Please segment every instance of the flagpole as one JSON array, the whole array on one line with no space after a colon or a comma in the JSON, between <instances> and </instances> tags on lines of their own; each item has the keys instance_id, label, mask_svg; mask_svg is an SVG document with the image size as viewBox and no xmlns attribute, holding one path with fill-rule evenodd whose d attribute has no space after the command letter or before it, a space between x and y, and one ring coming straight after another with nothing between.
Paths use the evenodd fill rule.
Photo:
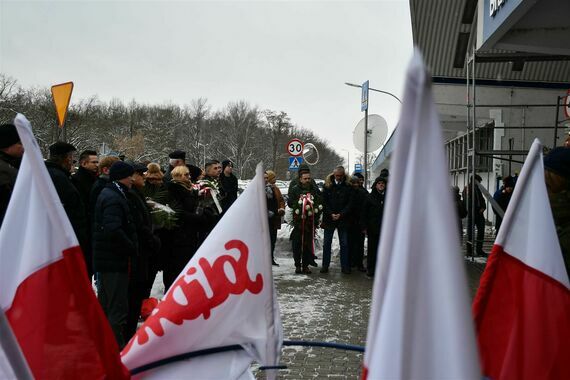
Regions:
<instances>
[{"instance_id":1,"label":"flagpole","mask_svg":"<svg viewBox=\"0 0 570 380\"><path fill-rule=\"evenodd\" d=\"M17 379L33 380L33 377L15 336L14 335L3 310L0 313L0 346L5 354Z\"/></svg>"}]
</instances>

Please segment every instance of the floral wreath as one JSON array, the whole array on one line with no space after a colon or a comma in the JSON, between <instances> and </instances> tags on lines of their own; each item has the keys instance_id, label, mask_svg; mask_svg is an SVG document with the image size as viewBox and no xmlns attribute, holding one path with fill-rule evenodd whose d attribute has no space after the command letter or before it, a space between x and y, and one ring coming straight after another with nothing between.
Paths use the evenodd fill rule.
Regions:
<instances>
[{"instance_id":1,"label":"floral wreath","mask_svg":"<svg viewBox=\"0 0 570 380\"><path fill-rule=\"evenodd\" d=\"M191 186L197 193L199 198L204 200L210 198L212 199L219 213L223 212L219 200L219 186L216 182L208 180L201 180Z\"/></svg>"},{"instance_id":2,"label":"floral wreath","mask_svg":"<svg viewBox=\"0 0 570 380\"><path fill-rule=\"evenodd\" d=\"M316 198L310 193L300 194L299 200L293 204L293 220L303 219L307 219L313 217L318 217L319 214L322 213L323 207L322 205L318 203Z\"/></svg>"}]
</instances>

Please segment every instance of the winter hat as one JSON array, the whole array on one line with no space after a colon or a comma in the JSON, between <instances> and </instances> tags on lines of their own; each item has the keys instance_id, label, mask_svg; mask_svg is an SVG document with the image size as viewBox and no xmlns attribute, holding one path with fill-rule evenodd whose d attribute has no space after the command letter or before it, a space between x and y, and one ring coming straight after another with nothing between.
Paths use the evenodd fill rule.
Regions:
<instances>
[{"instance_id":1,"label":"winter hat","mask_svg":"<svg viewBox=\"0 0 570 380\"><path fill-rule=\"evenodd\" d=\"M222 162L222 171L224 171L227 166L231 166L233 169L233 162L230 160L225 160L223 161Z\"/></svg>"},{"instance_id":2,"label":"winter hat","mask_svg":"<svg viewBox=\"0 0 570 380\"><path fill-rule=\"evenodd\" d=\"M299 165L298 172L299 177L304 173L310 173L310 169L309 165L303 162Z\"/></svg>"},{"instance_id":3,"label":"winter hat","mask_svg":"<svg viewBox=\"0 0 570 380\"><path fill-rule=\"evenodd\" d=\"M191 181L194 182L198 181L198 177L201 175L202 171L199 167L189 164L186 165L189 170L190 178Z\"/></svg>"},{"instance_id":4,"label":"winter hat","mask_svg":"<svg viewBox=\"0 0 570 380\"><path fill-rule=\"evenodd\" d=\"M127 163L133 167L134 172L138 173L142 175L147 171L147 166L141 163L137 162L128 161Z\"/></svg>"},{"instance_id":5,"label":"winter hat","mask_svg":"<svg viewBox=\"0 0 570 380\"><path fill-rule=\"evenodd\" d=\"M389 170L385 168L381 170L380 175L381 177L385 177L387 179L389 176Z\"/></svg>"},{"instance_id":6,"label":"winter hat","mask_svg":"<svg viewBox=\"0 0 570 380\"><path fill-rule=\"evenodd\" d=\"M172 152L167 156L171 159L180 159L185 160L186 156L186 152L180 150L176 150Z\"/></svg>"},{"instance_id":7,"label":"winter hat","mask_svg":"<svg viewBox=\"0 0 570 380\"><path fill-rule=\"evenodd\" d=\"M567 179L570 179L570 148L562 147L557 147L550 151L550 152L544 159L544 166L549 170Z\"/></svg>"},{"instance_id":8,"label":"winter hat","mask_svg":"<svg viewBox=\"0 0 570 380\"><path fill-rule=\"evenodd\" d=\"M147 165L146 178L155 179L162 179L164 176L159 165L156 163L150 163Z\"/></svg>"},{"instance_id":9,"label":"winter hat","mask_svg":"<svg viewBox=\"0 0 570 380\"><path fill-rule=\"evenodd\" d=\"M358 178L360 179L364 179L364 176L360 173L354 173L353 176Z\"/></svg>"},{"instance_id":10,"label":"winter hat","mask_svg":"<svg viewBox=\"0 0 570 380\"><path fill-rule=\"evenodd\" d=\"M264 173L266 173L268 178L268 182L273 184L274 182L275 184L276 176L275 172L271 171L272 170L268 170Z\"/></svg>"},{"instance_id":11,"label":"winter hat","mask_svg":"<svg viewBox=\"0 0 570 380\"><path fill-rule=\"evenodd\" d=\"M71 144L61 141L59 141L49 146L49 150L50 156L62 156L68 154L68 153L76 151L76 148Z\"/></svg>"},{"instance_id":12,"label":"winter hat","mask_svg":"<svg viewBox=\"0 0 570 380\"><path fill-rule=\"evenodd\" d=\"M109 172L109 176L111 181L115 181L123 179L130 176L134 174L134 167L129 164L125 162L121 161L117 161L111 166Z\"/></svg>"},{"instance_id":13,"label":"winter hat","mask_svg":"<svg viewBox=\"0 0 570 380\"><path fill-rule=\"evenodd\" d=\"M0 127L0 149L4 149L9 147L21 141L17 131L16 127L12 124L2 124Z\"/></svg>"}]
</instances>

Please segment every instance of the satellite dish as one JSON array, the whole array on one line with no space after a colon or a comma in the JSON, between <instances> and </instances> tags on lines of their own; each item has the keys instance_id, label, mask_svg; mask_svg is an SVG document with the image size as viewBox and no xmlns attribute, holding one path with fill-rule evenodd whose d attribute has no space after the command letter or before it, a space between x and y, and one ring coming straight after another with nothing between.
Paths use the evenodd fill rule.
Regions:
<instances>
[{"instance_id":1,"label":"satellite dish","mask_svg":"<svg viewBox=\"0 0 570 380\"><path fill-rule=\"evenodd\" d=\"M308 165L314 165L318 162L319 158L319 153L315 145L311 143L305 143L302 155L305 161Z\"/></svg>"},{"instance_id":2,"label":"satellite dish","mask_svg":"<svg viewBox=\"0 0 570 380\"><path fill-rule=\"evenodd\" d=\"M373 152L380 148L386 139L388 131L388 126L386 120L381 116L376 114L368 115L368 129L367 148L366 150L368 153ZM362 152L365 152L364 140L365 118L361 119L353 131L353 141L355 148Z\"/></svg>"}]
</instances>

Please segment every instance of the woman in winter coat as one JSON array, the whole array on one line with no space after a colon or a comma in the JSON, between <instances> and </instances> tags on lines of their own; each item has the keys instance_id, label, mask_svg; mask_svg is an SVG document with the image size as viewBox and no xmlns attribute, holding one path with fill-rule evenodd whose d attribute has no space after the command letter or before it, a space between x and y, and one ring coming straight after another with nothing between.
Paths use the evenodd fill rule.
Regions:
<instances>
[{"instance_id":1,"label":"woman in winter coat","mask_svg":"<svg viewBox=\"0 0 570 380\"><path fill-rule=\"evenodd\" d=\"M270 170L265 172L266 191L270 233L271 247L272 263L275 267L280 265L275 261L274 256L277 234L277 230L281 228L281 219L285 212L285 202L280 190L275 184L276 176L274 172Z\"/></svg>"},{"instance_id":2,"label":"woman in winter coat","mask_svg":"<svg viewBox=\"0 0 570 380\"><path fill-rule=\"evenodd\" d=\"M377 255L378 245L381 232L385 198L387 182L387 178L381 176L376 178L372 186L371 192L368 196L362 213L361 214L361 225L365 231L368 237L367 260L367 276L374 277Z\"/></svg>"},{"instance_id":3,"label":"woman in winter coat","mask_svg":"<svg viewBox=\"0 0 570 380\"><path fill-rule=\"evenodd\" d=\"M192 183L189 178L189 169L185 166L178 166L171 171L172 179L167 185L169 204L177 213L177 226L170 231L169 251L166 256L164 265L163 278L165 289L169 288L183 269L193 256L198 247L198 234L200 226L206 222L205 216L196 214L198 200L197 195L192 187Z\"/></svg>"}]
</instances>

